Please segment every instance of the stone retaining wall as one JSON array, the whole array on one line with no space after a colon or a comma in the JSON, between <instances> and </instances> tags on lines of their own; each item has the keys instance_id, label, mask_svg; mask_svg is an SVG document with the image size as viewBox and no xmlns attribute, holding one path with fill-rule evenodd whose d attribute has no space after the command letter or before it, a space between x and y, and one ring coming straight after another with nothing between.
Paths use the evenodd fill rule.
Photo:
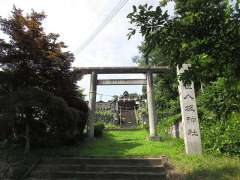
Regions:
<instances>
[{"instance_id":1,"label":"stone retaining wall","mask_svg":"<svg viewBox=\"0 0 240 180\"><path fill-rule=\"evenodd\" d=\"M183 139L183 128L182 123L183 122L179 121L178 122L174 124L174 125L170 127L169 133L172 137L179 138Z\"/></svg>"}]
</instances>

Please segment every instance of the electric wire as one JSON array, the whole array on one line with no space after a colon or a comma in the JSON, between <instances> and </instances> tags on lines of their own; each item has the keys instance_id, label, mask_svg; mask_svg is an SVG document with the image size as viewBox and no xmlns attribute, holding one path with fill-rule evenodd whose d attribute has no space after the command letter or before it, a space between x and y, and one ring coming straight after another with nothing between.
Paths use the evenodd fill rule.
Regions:
<instances>
[{"instance_id":1,"label":"electric wire","mask_svg":"<svg viewBox=\"0 0 240 180\"><path fill-rule=\"evenodd\" d=\"M118 13L123 7L127 4L128 0L120 0L119 2L112 10L108 15L102 22L95 30L87 39L79 48L74 51L75 56L76 55L78 54L88 46L96 37L110 22Z\"/></svg>"}]
</instances>

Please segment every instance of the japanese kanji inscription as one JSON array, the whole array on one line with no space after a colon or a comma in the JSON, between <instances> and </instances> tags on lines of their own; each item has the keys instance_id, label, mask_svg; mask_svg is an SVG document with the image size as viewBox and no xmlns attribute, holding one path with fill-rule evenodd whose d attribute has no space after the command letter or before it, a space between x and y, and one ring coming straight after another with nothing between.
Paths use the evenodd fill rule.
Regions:
<instances>
[{"instance_id":1,"label":"japanese kanji inscription","mask_svg":"<svg viewBox=\"0 0 240 180\"><path fill-rule=\"evenodd\" d=\"M179 81L179 86L178 86L180 98L181 111L182 117L183 131L184 137L185 149L187 154L202 154L202 149L200 132L199 125L197 110L194 88L194 87L193 83L186 85L180 80ZM190 67L191 66L187 64L183 64L182 67L177 69L178 76Z\"/></svg>"}]
</instances>

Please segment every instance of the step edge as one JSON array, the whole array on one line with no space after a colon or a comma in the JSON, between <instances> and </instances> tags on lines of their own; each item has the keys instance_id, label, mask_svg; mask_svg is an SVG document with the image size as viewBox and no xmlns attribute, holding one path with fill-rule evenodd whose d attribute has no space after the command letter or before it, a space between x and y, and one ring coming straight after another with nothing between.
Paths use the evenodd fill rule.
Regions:
<instances>
[{"instance_id":1,"label":"step edge","mask_svg":"<svg viewBox=\"0 0 240 180\"><path fill-rule=\"evenodd\" d=\"M84 172L78 171L74 173L70 172L70 173L67 171L62 171L60 172L51 172L51 174L68 174L72 175L77 174L81 175L82 174L86 174L93 175L91 174L106 175L112 175L110 174L115 175L117 174L122 175L120 174L125 175L163 175L167 173L165 172L154 173L148 172L95 172L97 171L89 172ZM33 175L37 173L44 173L46 176L46 174L50 174L50 172L42 171L35 170L33 171L32 171L31 175Z\"/></svg>"},{"instance_id":2,"label":"step edge","mask_svg":"<svg viewBox=\"0 0 240 180\"><path fill-rule=\"evenodd\" d=\"M58 164L54 165L50 164L52 165L46 164L41 164L43 165L38 165L37 168L42 167L69 167L69 166L72 167L101 167L99 168L104 167L111 167L109 168L115 167L113 168L122 167L137 168L141 167L144 168L154 167L152 168L161 168L165 166L163 165L101 165L85 164Z\"/></svg>"}]
</instances>

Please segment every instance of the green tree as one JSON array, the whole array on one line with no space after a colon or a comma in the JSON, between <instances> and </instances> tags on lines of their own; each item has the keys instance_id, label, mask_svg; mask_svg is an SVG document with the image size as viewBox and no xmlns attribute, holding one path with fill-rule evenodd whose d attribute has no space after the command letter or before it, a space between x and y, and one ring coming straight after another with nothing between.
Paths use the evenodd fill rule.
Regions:
<instances>
[{"instance_id":1,"label":"green tree","mask_svg":"<svg viewBox=\"0 0 240 180\"><path fill-rule=\"evenodd\" d=\"M8 117L13 121L13 125L19 124L19 127L25 129L25 136L27 141L26 146L30 146L30 135L34 133L34 127L41 122L44 127L43 132L48 135L52 135L52 137L60 137L62 132L67 137L66 132L73 130L73 124L78 127L79 133L82 133L87 118L88 108L77 89L76 81L71 70L71 64L74 59L73 54L65 50L66 47L64 43L58 41L59 35L52 33L46 34L42 26L42 21L47 16L43 13L38 13L34 11L24 16L22 10L13 7L12 16L8 18L0 18L1 30L8 36L9 40L0 39L0 92L0 97L3 103L0 107L0 112L5 116L1 116L1 119ZM14 126L11 134L15 134L14 129L18 126ZM41 137L36 134L31 137Z\"/></svg>"},{"instance_id":2,"label":"green tree","mask_svg":"<svg viewBox=\"0 0 240 180\"><path fill-rule=\"evenodd\" d=\"M192 64L192 67L186 75L189 78L200 81L205 84L211 81L215 81L217 77L226 77L231 83L239 79L239 70L240 66L239 61L240 34L239 27L240 21L239 1L230 3L229 1L223 0L215 0L211 1L203 0L185 0L181 1L175 0L175 13L173 17L169 16L166 10L164 13L161 9L166 3L158 6L154 10L152 6L144 5L140 5L137 9L134 5L133 12L128 15L129 21L137 27L130 29L129 37L134 34L138 27L145 40L145 55L158 47L161 49L163 55L169 60L168 64L175 66L180 66L184 63L188 63Z\"/></svg>"},{"instance_id":3,"label":"green tree","mask_svg":"<svg viewBox=\"0 0 240 180\"><path fill-rule=\"evenodd\" d=\"M240 106L239 87L240 83L239 74L240 63L239 59L240 35L239 27L240 23L239 1L217 0L210 1L204 0L174 0L175 6L174 11L174 15L170 16L167 11L162 10L170 0L164 0L155 8L148 5L133 6L133 11L127 16L135 27L130 28L129 38L136 33L137 29L143 35L144 41L140 48L142 56L136 60L141 65L147 65L151 66L166 65L170 66L171 70L169 74L159 75L154 78L156 93L155 98L158 110L158 115L161 119L161 112L167 113L167 126L179 119L179 105L177 94L177 79L175 70L176 66L180 66L184 63L192 64L192 67L180 77L186 82L194 80L198 102L200 118L200 124L202 129L203 143L208 150L234 154L239 154L239 143L236 139L239 129L236 125L238 122ZM220 137L218 142L214 140L216 136ZM232 136L228 135L231 129Z\"/></svg>"}]
</instances>

